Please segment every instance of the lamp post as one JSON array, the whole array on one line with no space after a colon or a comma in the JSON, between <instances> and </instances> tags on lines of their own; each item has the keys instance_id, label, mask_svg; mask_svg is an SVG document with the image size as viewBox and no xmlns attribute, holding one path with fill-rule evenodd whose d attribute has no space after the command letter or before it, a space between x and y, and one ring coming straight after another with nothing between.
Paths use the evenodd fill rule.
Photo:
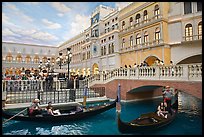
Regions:
<instances>
[{"instance_id":1,"label":"lamp post","mask_svg":"<svg viewBox=\"0 0 204 137\"><path fill-rule=\"evenodd\" d=\"M56 61L57 61L57 65L58 63L61 70L62 62L62 53L59 53L59 56Z\"/></svg>"},{"instance_id":2,"label":"lamp post","mask_svg":"<svg viewBox=\"0 0 204 137\"><path fill-rule=\"evenodd\" d=\"M68 73L67 84L67 88L69 88L69 66L71 61L72 55L71 50L70 52L71 48L67 48L67 54L66 59L68 66Z\"/></svg>"},{"instance_id":3,"label":"lamp post","mask_svg":"<svg viewBox=\"0 0 204 137\"><path fill-rule=\"evenodd\" d=\"M38 67L40 71L41 74L42 66L42 61L40 61L40 63Z\"/></svg>"}]
</instances>

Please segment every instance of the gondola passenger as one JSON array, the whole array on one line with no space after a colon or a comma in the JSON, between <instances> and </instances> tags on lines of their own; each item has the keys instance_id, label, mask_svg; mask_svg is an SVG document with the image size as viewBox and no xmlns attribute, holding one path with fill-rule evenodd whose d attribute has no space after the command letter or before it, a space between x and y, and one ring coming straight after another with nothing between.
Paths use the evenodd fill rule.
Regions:
<instances>
[{"instance_id":1,"label":"gondola passenger","mask_svg":"<svg viewBox=\"0 0 204 137\"><path fill-rule=\"evenodd\" d=\"M157 109L157 115L159 116L163 116L161 117L167 118L168 111L166 111L167 103L166 102L162 102L162 104L161 102Z\"/></svg>"},{"instance_id":2,"label":"gondola passenger","mask_svg":"<svg viewBox=\"0 0 204 137\"><path fill-rule=\"evenodd\" d=\"M40 100L39 99L35 99L34 98L33 103L31 107L29 107L28 112L29 117L30 116L34 116L40 114L41 114L41 110L42 110L39 105Z\"/></svg>"},{"instance_id":3,"label":"gondola passenger","mask_svg":"<svg viewBox=\"0 0 204 137\"><path fill-rule=\"evenodd\" d=\"M48 114L51 115L59 115L62 114L58 111L60 110L53 110L53 107L51 102L49 102L47 107L46 108Z\"/></svg>"}]
</instances>

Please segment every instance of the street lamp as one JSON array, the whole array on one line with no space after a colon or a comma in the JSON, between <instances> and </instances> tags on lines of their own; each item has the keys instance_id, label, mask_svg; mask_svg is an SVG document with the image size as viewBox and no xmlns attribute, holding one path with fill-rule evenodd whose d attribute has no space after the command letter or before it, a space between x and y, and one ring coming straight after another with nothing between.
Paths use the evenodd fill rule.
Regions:
<instances>
[{"instance_id":1,"label":"street lamp","mask_svg":"<svg viewBox=\"0 0 204 137\"><path fill-rule=\"evenodd\" d=\"M41 74L42 66L42 61L40 61L40 63L38 67L40 71Z\"/></svg>"},{"instance_id":2,"label":"street lamp","mask_svg":"<svg viewBox=\"0 0 204 137\"><path fill-rule=\"evenodd\" d=\"M62 62L62 53L59 53L59 56L56 61L57 61L57 64L59 64L61 70Z\"/></svg>"},{"instance_id":3,"label":"street lamp","mask_svg":"<svg viewBox=\"0 0 204 137\"><path fill-rule=\"evenodd\" d=\"M67 61L68 67L68 73L67 84L67 88L70 88L68 87L69 85L69 65L71 61L72 55L71 50L70 52L71 48L67 48L66 63Z\"/></svg>"}]
</instances>

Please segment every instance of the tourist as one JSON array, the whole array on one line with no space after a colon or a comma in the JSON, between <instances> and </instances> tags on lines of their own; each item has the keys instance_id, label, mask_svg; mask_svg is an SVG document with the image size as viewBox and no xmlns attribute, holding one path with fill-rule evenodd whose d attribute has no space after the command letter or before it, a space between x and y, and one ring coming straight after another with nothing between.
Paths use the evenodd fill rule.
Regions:
<instances>
[{"instance_id":1,"label":"tourist","mask_svg":"<svg viewBox=\"0 0 204 137\"><path fill-rule=\"evenodd\" d=\"M167 118L168 111L166 111L167 105L167 103L165 102L161 102L157 109L157 115L159 116L163 116L161 117Z\"/></svg>"},{"instance_id":2,"label":"tourist","mask_svg":"<svg viewBox=\"0 0 204 137\"><path fill-rule=\"evenodd\" d=\"M166 86L166 88L164 92L163 91L164 101L165 102L167 103L167 109L170 114L172 114L171 109L171 101L173 93L171 91L169 86Z\"/></svg>"},{"instance_id":3,"label":"tourist","mask_svg":"<svg viewBox=\"0 0 204 137\"><path fill-rule=\"evenodd\" d=\"M134 64L134 68L138 67L137 66L135 62Z\"/></svg>"},{"instance_id":4,"label":"tourist","mask_svg":"<svg viewBox=\"0 0 204 137\"><path fill-rule=\"evenodd\" d=\"M169 72L170 75L171 73L173 77L174 75L174 70L173 65L173 61L170 61L170 65L171 69L170 68L171 72L172 73Z\"/></svg>"},{"instance_id":5,"label":"tourist","mask_svg":"<svg viewBox=\"0 0 204 137\"><path fill-rule=\"evenodd\" d=\"M61 114L57 108L57 110L53 110L53 107L51 102L48 102L48 106L46 108L48 115L60 115Z\"/></svg>"},{"instance_id":6,"label":"tourist","mask_svg":"<svg viewBox=\"0 0 204 137\"><path fill-rule=\"evenodd\" d=\"M29 107L29 111L28 112L29 116L34 116L40 114L41 114L41 109L39 105L40 100L38 99L34 99L33 101L33 105L32 103L31 107Z\"/></svg>"},{"instance_id":7,"label":"tourist","mask_svg":"<svg viewBox=\"0 0 204 137\"><path fill-rule=\"evenodd\" d=\"M125 65L125 68L127 68L127 65Z\"/></svg>"},{"instance_id":8,"label":"tourist","mask_svg":"<svg viewBox=\"0 0 204 137\"><path fill-rule=\"evenodd\" d=\"M129 68L131 68L131 65L129 65Z\"/></svg>"}]
</instances>

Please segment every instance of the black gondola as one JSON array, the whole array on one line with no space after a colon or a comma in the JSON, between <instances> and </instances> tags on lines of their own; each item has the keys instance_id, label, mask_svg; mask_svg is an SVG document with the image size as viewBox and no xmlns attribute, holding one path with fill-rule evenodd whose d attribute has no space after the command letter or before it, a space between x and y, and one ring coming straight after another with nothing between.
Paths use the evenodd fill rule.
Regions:
<instances>
[{"instance_id":1,"label":"black gondola","mask_svg":"<svg viewBox=\"0 0 204 137\"><path fill-rule=\"evenodd\" d=\"M86 107L88 108L81 110L83 111L70 111L70 109L68 110L60 110L61 114L62 115L44 115L42 114L34 116L29 116L26 114L22 114L15 116L12 120L22 121L26 121L43 122L65 122L77 120L85 118L99 114L108 110L115 107L117 98L116 100L113 101L108 103L104 103L103 105L94 106ZM2 115L3 117L8 119L15 115L16 114L9 113L2 109Z\"/></svg>"},{"instance_id":2,"label":"black gondola","mask_svg":"<svg viewBox=\"0 0 204 137\"><path fill-rule=\"evenodd\" d=\"M177 92L174 96L175 101L172 104L172 108L171 106L172 111L172 115L169 114L167 118L165 118L158 116L156 112L146 113L148 114L143 114L138 118L129 122L125 122L121 120L120 115L120 110L117 110L117 120L118 128L121 133L133 133L131 132L146 133L144 132L155 130L165 126L169 124L175 119L178 109L178 94ZM116 102L119 103L121 102ZM118 101L120 101L119 99ZM116 105L118 105L117 103ZM119 89L120 91L120 88Z\"/></svg>"}]
</instances>

